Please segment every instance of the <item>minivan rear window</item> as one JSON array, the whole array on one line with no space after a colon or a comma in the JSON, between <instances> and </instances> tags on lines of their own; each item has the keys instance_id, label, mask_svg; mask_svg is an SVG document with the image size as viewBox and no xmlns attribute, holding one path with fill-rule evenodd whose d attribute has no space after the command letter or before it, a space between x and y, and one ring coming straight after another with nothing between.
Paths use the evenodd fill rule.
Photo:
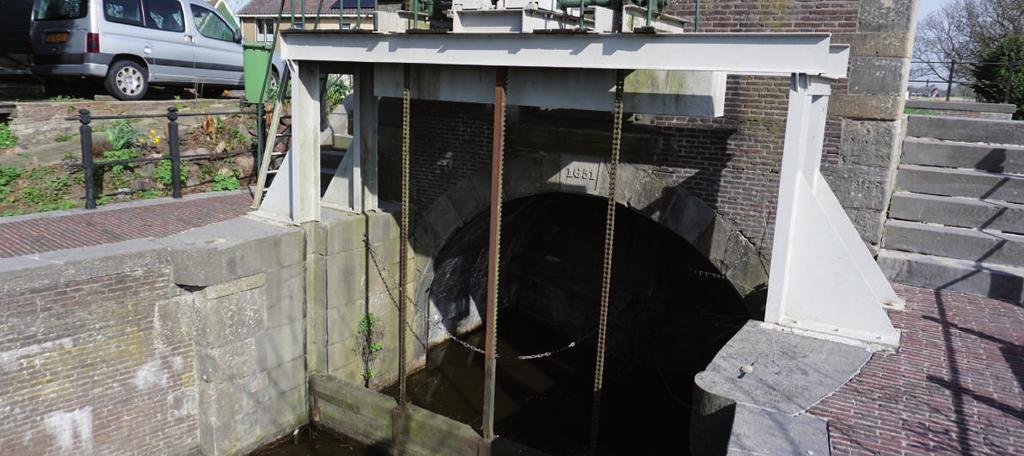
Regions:
<instances>
[{"instance_id":1,"label":"minivan rear window","mask_svg":"<svg viewBox=\"0 0 1024 456\"><path fill-rule=\"evenodd\" d=\"M35 20L43 21L48 20L66 20L82 18L86 16L88 9L88 0L38 0L36 4L35 16Z\"/></svg>"},{"instance_id":2,"label":"minivan rear window","mask_svg":"<svg viewBox=\"0 0 1024 456\"><path fill-rule=\"evenodd\" d=\"M104 12L105 18L109 21L133 25L142 26L143 24L141 8L139 0L103 0Z\"/></svg>"}]
</instances>

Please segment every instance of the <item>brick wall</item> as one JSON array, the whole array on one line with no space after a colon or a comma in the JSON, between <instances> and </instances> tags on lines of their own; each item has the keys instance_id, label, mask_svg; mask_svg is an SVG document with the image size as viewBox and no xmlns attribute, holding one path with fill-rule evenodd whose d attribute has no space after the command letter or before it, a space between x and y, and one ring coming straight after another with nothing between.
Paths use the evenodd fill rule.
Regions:
<instances>
[{"instance_id":1,"label":"brick wall","mask_svg":"<svg viewBox=\"0 0 1024 456\"><path fill-rule=\"evenodd\" d=\"M851 43L850 79L834 83L822 162L823 172L868 244L877 245L891 186L891 169L898 162L901 73L905 75L912 25L913 0L778 1L720 0L702 2L701 29L706 32L831 32L835 42ZM655 117L627 126L628 131L659 138L660 146L652 152L623 158L658 165L685 177L684 185L735 224L759 248L764 259L769 257L786 116L788 77L729 76L725 117L714 119ZM491 106L413 100L412 113L412 195L415 208L421 210L473 169L489 162ZM385 199L397 199L399 170L397 141L382 140L382 194ZM581 125L580 130L610 128L610 115L560 113L542 118L546 125ZM390 99L391 109L382 109L382 136L399 137L400 111ZM694 17L694 0L673 1L667 12L687 18ZM890 160L884 163L863 163L862 157L880 155L875 151L862 150L865 142L889 151ZM529 109L519 113L511 123L530 124ZM595 147L591 153L607 155L607 147ZM864 134L879 136L864 142ZM558 153L556 145L544 153Z\"/></svg>"},{"instance_id":2,"label":"brick wall","mask_svg":"<svg viewBox=\"0 0 1024 456\"><path fill-rule=\"evenodd\" d=\"M193 345L190 338L161 323L160 312L174 297L184 293L171 283L169 262L156 261L116 272L71 280L39 280L40 285L20 289L16 295L0 291L4 317L0 322L0 413L4 418L0 425L0 447L8 454L182 454L197 446L197 428ZM39 271L51 275L67 271Z\"/></svg>"},{"instance_id":3,"label":"brick wall","mask_svg":"<svg viewBox=\"0 0 1024 456\"><path fill-rule=\"evenodd\" d=\"M146 239L0 260L0 427L0 453L24 455L113 454L121 455L244 454L306 423L303 317L305 274L302 231L236 218L158 241Z\"/></svg>"}]
</instances>

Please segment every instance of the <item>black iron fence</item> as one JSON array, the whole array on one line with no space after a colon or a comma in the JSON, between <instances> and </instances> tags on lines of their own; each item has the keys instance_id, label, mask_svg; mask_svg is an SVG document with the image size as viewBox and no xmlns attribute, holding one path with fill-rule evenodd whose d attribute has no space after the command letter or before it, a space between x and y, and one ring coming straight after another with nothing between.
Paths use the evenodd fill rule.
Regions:
<instances>
[{"instance_id":1,"label":"black iron fence","mask_svg":"<svg viewBox=\"0 0 1024 456\"><path fill-rule=\"evenodd\" d=\"M956 60L938 61L914 60L911 64L911 83L924 83L928 86L935 84L945 85L945 99L949 101L954 86L961 86L975 88L979 82L973 76L975 70L983 66L989 66L1005 70L1004 74L996 81L989 81L985 83L999 85L1001 89L1003 103L1008 103L1015 88L1015 78L1020 76L1024 70L1024 61L983 62L979 61L960 61Z\"/></svg>"},{"instance_id":2,"label":"black iron fence","mask_svg":"<svg viewBox=\"0 0 1024 456\"><path fill-rule=\"evenodd\" d=\"M88 109L81 109L77 116L69 116L66 120L78 121L81 141L81 162L70 165L82 168L84 173L85 199L85 209L96 209L96 186L94 179L97 170L105 167L122 166L169 160L171 165L172 198L178 199L182 198L181 161L210 160L233 157L240 154L239 152L216 154L216 153L181 156L178 118L185 117L242 115L256 117L256 155L253 169L259 169L260 162L264 156L263 150L266 126L264 116L265 112L263 104L256 104L256 111L241 111L186 113L180 113L176 107L169 107L166 114L153 114L93 116ZM98 120L145 119L148 118L167 118L167 136L168 154L155 157L146 157L118 160L94 161L92 121Z\"/></svg>"}]
</instances>

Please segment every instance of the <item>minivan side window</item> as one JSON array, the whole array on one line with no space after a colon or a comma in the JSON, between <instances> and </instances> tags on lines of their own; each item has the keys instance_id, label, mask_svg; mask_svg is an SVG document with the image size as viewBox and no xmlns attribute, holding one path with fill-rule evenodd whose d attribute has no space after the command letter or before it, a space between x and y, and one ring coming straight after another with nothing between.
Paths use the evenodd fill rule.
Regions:
<instances>
[{"instance_id":1,"label":"minivan side window","mask_svg":"<svg viewBox=\"0 0 1024 456\"><path fill-rule=\"evenodd\" d=\"M107 21L127 24L131 25L142 26L143 24L141 9L139 0L103 0L104 11L104 15Z\"/></svg>"},{"instance_id":2,"label":"minivan side window","mask_svg":"<svg viewBox=\"0 0 1024 456\"><path fill-rule=\"evenodd\" d=\"M185 28L182 9L178 0L143 0L146 12L145 25L146 27L164 31L179 32L183 32Z\"/></svg>"},{"instance_id":3,"label":"minivan side window","mask_svg":"<svg viewBox=\"0 0 1024 456\"><path fill-rule=\"evenodd\" d=\"M210 10L195 5L191 5L191 9L194 17L194 21L196 28L201 35L208 38L231 42L234 42L235 36L234 30L215 14Z\"/></svg>"},{"instance_id":4,"label":"minivan side window","mask_svg":"<svg viewBox=\"0 0 1024 456\"><path fill-rule=\"evenodd\" d=\"M40 0L36 3L35 20L41 21L50 20L67 20L85 17L88 10L88 0Z\"/></svg>"}]
</instances>

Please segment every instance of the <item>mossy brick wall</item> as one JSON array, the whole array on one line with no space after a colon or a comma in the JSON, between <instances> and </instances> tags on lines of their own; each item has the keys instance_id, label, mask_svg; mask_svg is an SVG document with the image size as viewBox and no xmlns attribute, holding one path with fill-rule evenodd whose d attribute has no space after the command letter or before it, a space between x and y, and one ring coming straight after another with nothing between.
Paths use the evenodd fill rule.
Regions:
<instances>
[{"instance_id":1,"label":"mossy brick wall","mask_svg":"<svg viewBox=\"0 0 1024 456\"><path fill-rule=\"evenodd\" d=\"M60 267L38 271L38 285L12 290L12 282L0 286L0 301L4 317L0 322L0 443L4 453L28 455L61 454L183 454L197 446L196 381L192 340L161 317L173 300L186 293L170 281L170 262L153 257L153 261L123 270L71 280L62 280Z\"/></svg>"},{"instance_id":2,"label":"mossy brick wall","mask_svg":"<svg viewBox=\"0 0 1024 456\"><path fill-rule=\"evenodd\" d=\"M856 0L834 1L800 0L726 0L702 3L702 32L832 32L833 42L851 44L849 79L834 82L824 146L823 172L866 242L874 246L879 242L902 134L900 120L913 32L914 0ZM685 187L735 224L765 257L769 257L783 142L789 82L787 77L728 76L725 117L705 119L660 116L643 117L627 123L626 131L655 138L650 150L624 159L663 166L666 172L686 176ZM416 211L423 211L438 197L477 168L490 163L491 115L490 105L412 101L412 196ZM528 144L523 147L531 152L561 153L573 148L572 139L610 130L611 116L588 114L547 116L540 112L523 109L511 115L509 141L514 146L523 146L516 138L515 126L546 126L579 131L553 138L549 144ZM398 199L400 106L395 100L385 100L381 109L382 197ZM667 12L691 19L694 13L694 0L673 1ZM610 144L591 146L589 154L607 156ZM515 147L510 153L525 153Z\"/></svg>"},{"instance_id":3,"label":"mossy brick wall","mask_svg":"<svg viewBox=\"0 0 1024 456\"><path fill-rule=\"evenodd\" d=\"M244 454L307 423L303 340L305 283L302 231L239 218L159 240L142 240L0 260L0 381L0 448L4 454L56 455L73 454L189 454L222 455Z\"/></svg>"}]
</instances>

